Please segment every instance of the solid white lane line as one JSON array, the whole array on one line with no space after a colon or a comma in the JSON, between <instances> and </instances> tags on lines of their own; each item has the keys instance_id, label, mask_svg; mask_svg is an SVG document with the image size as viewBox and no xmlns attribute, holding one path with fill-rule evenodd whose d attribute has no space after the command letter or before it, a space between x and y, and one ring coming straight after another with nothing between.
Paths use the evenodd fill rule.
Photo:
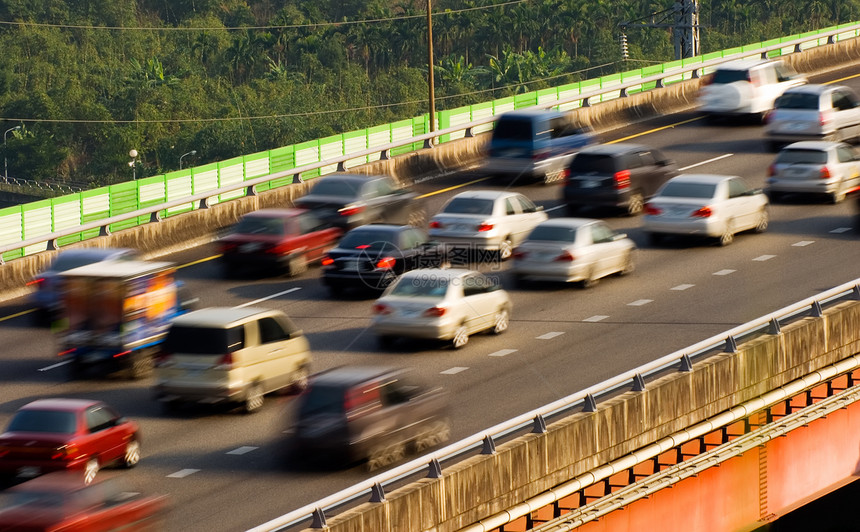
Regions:
<instances>
[{"instance_id":1,"label":"solid white lane line","mask_svg":"<svg viewBox=\"0 0 860 532\"><path fill-rule=\"evenodd\" d=\"M650 299L640 299L627 304L629 306L642 306L650 303L654 301Z\"/></svg>"},{"instance_id":2,"label":"solid white lane line","mask_svg":"<svg viewBox=\"0 0 860 532\"><path fill-rule=\"evenodd\" d=\"M493 357L503 357L513 353L517 352L517 349L503 349L498 351L497 351L488 355L488 356Z\"/></svg>"},{"instance_id":3,"label":"solid white lane line","mask_svg":"<svg viewBox=\"0 0 860 532\"><path fill-rule=\"evenodd\" d=\"M36 371L41 371L39 372L50 370L67 364L71 362L71 360L67 360L42 368L40 368Z\"/></svg>"},{"instance_id":4,"label":"solid white lane line","mask_svg":"<svg viewBox=\"0 0 860 532\"><path fill-rule=\"evenodd\" d=\"M564 334L564 332L549 332L542 335L536 337L536 339L547 340L551 339Z\"/></svg>"},{"instance_id":5,"label":"solid white lane line","mask_svg":"<svg viewBox=\"0 0 860 532\"><path fill-rule=\"evenodd\" d=\"M724 276L736 272L736 270L732 269L724 269L713 273L713 275L718 276Z\"/></svg>"},{"instance_id":6,"label":"solid white lane line","mask_svg":"<svg viewBox=\"0 0 860 532\"><path fill-rule=\"evenodd\" d=\"M800 242L793 243L792 246L795 247L804 247L814 243L814 241L798 241Z\"/></svg>"},{"instance_id":7,"label":"solid white lane line","mask_svg":"<svg viewBox=\"0 0 860 532\"><path fill-rule=\"evenodd\" d=\"M469 369L468 367L453 367L446 370L440 372L440 374L452 375L465 371Z\"/></svg>"},{"instance_id":8,"label":"solid white lane line","mask_svg":"<svg viewBox=\"0 0 860 532\"><path fill-rule=\"evenodd\" d=\"M755 261L759 261L761 262L766 261L772 259L776 257L775 255L762 255L751 260Z\"/></svg>"},{"instance_id":9,"label":"solid white lane line","mask_svg":"<svg viewBox=\"0 0 860 532\"><path fill-rule=\"evenodd\" d=\"M679 171L685 171L689 169L713 162L729 157L733 156L732 152L723 155L697 163L684 167L679 169Z\"/></svg>"},{"instance_id":10,"label":"solid white lane line","mask_svg":"<svg viewBox=\"0 0 860 532\"><path fill-rule=\"evenodd\" d=\"M595 315L584 319L583 322L598 322L603 320L609 317L610 316L604 315Z\"/></svg>"},{"instance_id":11,"label":"solid white lane line","mask_svg":"<svg viewBox=\"0 0 860 532\"><path fill-rule=\"evenodd\" d=\"M227 452L224 454L231 455L243 455L255 450L259 447L249 446L243 446Z\"/></svg>"},{"instance_id":12,"label":"solid white lane line","mask_svg":"<svg viewBox=\"0 0 860 532\"><path fill-rule=\"evenodd\" d=\"M833 233L838 234L847 232L852 230L852 228L850 227L840 227L830 231L830 233Z\"/></svg>"},{"instance_id":13,"label":"solid white lane line","mask_svg":"<svg viewBox=\"0 0 860 532\"><path fill-rule=\"evenodd\" d=\"M249 302L233 307L235 309L237 309L255 305L256 304L262 302L287 294L297 291L301 289L301 287L294 287L289 289L272 295Z\"/></svg>"},{"instance_id":14,"label":"solid white lane line","mask_svg":"<svg viewBox=\"0 0 860 532\"><path fill-rule=\"evenodd\" d=\"M671 288L670 290L677 291L681 291L686 290L695 286L694 284L681 284Z\"/></svg>"},{"instance_id":15,"label":"solid white lane line","mask_svg":"<svg viewBox=\"0 0 860 532\"><path fill-rule=\"evenodd\" d=\"M199 469L183 469L178 471L167 476L167 478L184 478L200 471Z\"/></svg>"}]
</instances>

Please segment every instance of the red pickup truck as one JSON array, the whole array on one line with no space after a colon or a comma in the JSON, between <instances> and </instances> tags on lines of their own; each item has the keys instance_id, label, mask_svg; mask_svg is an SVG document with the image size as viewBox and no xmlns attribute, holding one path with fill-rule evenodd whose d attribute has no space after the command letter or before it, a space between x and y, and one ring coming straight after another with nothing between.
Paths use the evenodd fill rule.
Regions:
<instances>
[{"instance_id":1,"label":"red pickup truck","mask_svg":"<svg viewBox=\"0 0 860 532\"><path fill-rule=\"evenodd\" d=\"M298 275L306 270L308 263L320 260L328 250L335 246L343 231L324 222L313 213L304 209L263 209L245 215L227 236L220 239L218 243L225 274L231 276L250 270L258 271L263 270L274 271L292 276Z\"/></svg>"}]
</instances>

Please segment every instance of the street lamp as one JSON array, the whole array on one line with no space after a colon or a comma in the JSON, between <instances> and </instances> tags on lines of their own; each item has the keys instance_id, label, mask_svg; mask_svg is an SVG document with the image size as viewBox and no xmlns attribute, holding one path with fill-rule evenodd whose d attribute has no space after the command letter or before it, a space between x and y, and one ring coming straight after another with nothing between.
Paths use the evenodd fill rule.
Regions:
<instances>
[{"instance_id":1,"label":"street lamp","mask_svg":"<svg viewBox=\"0 0 860 532\"><path fill-rule=\"evenodd\" d=\"M182 159L187 156L190 155L196 155L196 150L192 150L192 151L186 153L182 155L181 156L179 159L179 170L183 169L182 168Z\"/></svg>"},{"instance_id":2,"label":"street lamp","mask_svg":"<svg viewBox=\"0 0 860 532\"><path fill-rule=\"evenodd\" d=\"M22 129L21 125L15 126L9 129L4 132L4 179L8 179L8 168L6 148L7 142L7 136L9 132Z\"/></svg>"},{"instance_id":3,"label":"street lamp","mask_svg":"<svg viewBox=\"0 0 860 532\"><path fill-rule=\"evenodd\" d=\"M128 164L133 170L133 180L136 180L136 160L138 156L138 153L136 149L132 149L129 151L129 155L132 159Z\"/></svg>"}]
</instances>

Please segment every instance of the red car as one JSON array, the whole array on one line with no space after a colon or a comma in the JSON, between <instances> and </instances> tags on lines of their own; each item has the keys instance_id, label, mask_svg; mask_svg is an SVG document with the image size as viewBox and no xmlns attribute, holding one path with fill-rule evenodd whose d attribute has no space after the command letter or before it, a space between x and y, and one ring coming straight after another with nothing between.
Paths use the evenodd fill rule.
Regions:
<instances>
[{"instance_id":1,"label":"red car","mask_svg":"<svg viewBox=\"0 0 860 532\"><path fill-rule=\"evenodd\" d=\"M116 462L127 468L135 466L140 458L139 424L118 415L110 406L98 401L79 399L43 399L29 403L17 411L4 433L0 434L0 474L22 478L29 478L53 471L74 470L83 471L84 483L92 482L101 467Z\"/></svg>"},{"instance_id":2,"label":"red car","mask_svg":"<svg viewBox=\"0 0 860 532\"><path fill-rule=\"evenodd\" d=\"M307 264L318 260L331 248L335 245L342 234L342 230L322 221L313 213L304 209L263 209L245 215L229 235L219 240L221 258L226 274L233 275L245 269L262 270L273 270L293 276L305 271Z\"/></svg>"},{"instance_id":3,"label":"red car","mask_svg":"<svg viewBox=\"0 0 860 532\"><path fill-rule=\"evenodd\" d=\"M86 484L76 475L58 472L22 483L0 494L0 532L80 532L125 531L152 531L161 529L166 509L165 497L153 497L126 490L114 479Z\"/></svg>"}]
</instances>

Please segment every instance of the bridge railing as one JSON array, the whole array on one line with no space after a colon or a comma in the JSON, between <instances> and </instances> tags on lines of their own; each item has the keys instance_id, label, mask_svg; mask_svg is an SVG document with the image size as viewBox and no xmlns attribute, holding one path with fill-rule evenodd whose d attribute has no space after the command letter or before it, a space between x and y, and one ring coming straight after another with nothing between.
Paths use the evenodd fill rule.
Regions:
<instances>
[{"instance_id":1,"label":"bridge railing","mask_svg":"<svg viewBox=\"0 0 860 532\"><path fill-rule=\"evenodd\" d=\"M308 179L357 165L421 149L432 149L433 145L491 130L498 114L529 106L569 110L615 99L694 78L724 62L748 58L771 57L794 53L859 36L860 25L852 23L794 36L785 37L666 63L445 111L438 112L438 130L431 134L427 115L392 123L169 173L6 208L0 210L0 261L10 260L123 229L157 221L166 217Z\"/></svg>"},{"instance_id":2,"label":"bridge railing","mask_svg":"<svg viewBox=\"0 0 860 532\"><path fill-rule=\"evenodd\" d=\"M761 334L779 334L781 324L805 315L820 316L824 306L846 298L860 301L860 279L856 279L746 323L682 349L673 352L649 363L630 370L612 378L494 426L433 452L391 469L344 490L295 510L252 529L250 532L260 532L287 529L313 518L313 526L319 527L325 523L326 512L368 498L379 499L385 488L407 478L427 472L429 476L440 475L446 462L476 451L487 452L495 448L495 442L532 428L539 430L545 429L546 419L575 411L593 411L601 397L625 391L641 389L649 377L661 375L669 371L692 371L695 362L717 353L737 351L738 339Z\"/></svg>"}]
</instances>

